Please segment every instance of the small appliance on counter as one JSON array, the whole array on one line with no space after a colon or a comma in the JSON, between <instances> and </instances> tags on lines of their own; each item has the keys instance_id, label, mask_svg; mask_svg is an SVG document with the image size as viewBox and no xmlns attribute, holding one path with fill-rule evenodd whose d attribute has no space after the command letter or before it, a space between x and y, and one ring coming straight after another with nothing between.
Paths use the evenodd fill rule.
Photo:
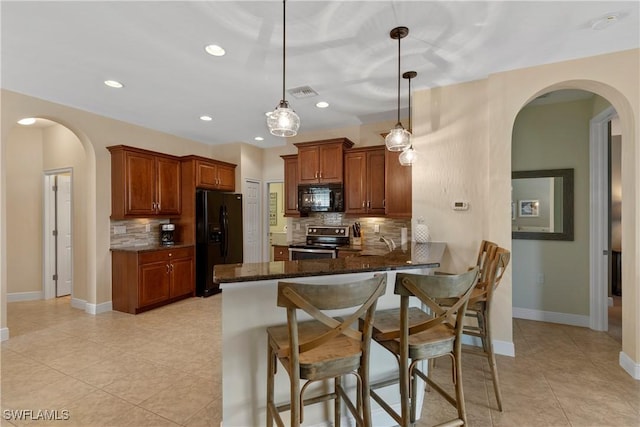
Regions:
<instances>
[{"instance_id":1,"label":"small appliance on counter","mask_svg":"<svg viewBox=\"0 0 640 427\"><path fill-rule=\"evenodd\" d=\"M175 224L161 224L161 231L160 235L161 239L161 244L164 246L170 246L174 245L174 240Z\"/></svg>"}]
</instances>

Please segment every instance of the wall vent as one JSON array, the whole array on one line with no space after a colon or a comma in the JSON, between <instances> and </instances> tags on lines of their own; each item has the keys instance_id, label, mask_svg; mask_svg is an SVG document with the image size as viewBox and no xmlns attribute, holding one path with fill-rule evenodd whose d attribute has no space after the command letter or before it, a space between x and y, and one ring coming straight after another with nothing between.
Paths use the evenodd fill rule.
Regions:
<instances>
[{"instance_id":1,"label":"wall vent","mask_svg":"<svg viewBox=\"0 0 640 427\"><path fill-rule=\"evenodd\" d=\"M292 95L293 97L298 99L305 98L313 97L318 95L318 93L310 87L308 86L300 86L302 87L293 88L289 90L288 89L288 93Z\"/></svg>"}]
</instances>

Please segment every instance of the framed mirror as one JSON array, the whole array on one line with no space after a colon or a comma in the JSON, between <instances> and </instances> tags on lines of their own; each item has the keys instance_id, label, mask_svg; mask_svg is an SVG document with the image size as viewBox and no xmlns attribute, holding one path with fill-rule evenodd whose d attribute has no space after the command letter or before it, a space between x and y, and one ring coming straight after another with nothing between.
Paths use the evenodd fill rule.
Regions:
<instances>
[{"instance_id":1,"label":"framed mirror","mask_svg":"<svg viewBox=\"0 0 640 427\"><path fill-rule=\"evenodd\" d=\"M549 240L559 240L574 241L574 169L552 169L547 170L512 171L512 239Z\"/></svg>"}]
</instances>

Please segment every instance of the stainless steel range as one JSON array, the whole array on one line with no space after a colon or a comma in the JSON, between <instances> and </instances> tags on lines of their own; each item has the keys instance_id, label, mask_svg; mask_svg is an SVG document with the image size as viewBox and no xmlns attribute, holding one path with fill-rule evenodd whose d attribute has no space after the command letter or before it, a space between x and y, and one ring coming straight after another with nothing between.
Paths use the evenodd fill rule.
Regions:
<instances>
[{"instance_id":1,"label":"stainless steel range","mask_svg":"<svg viewBox=\"0 0 640 427\"><path fill-rule=\"evenodd\" d=\"M289 245L289 259L294 260L328 258L337 258L337 248L341 246L349 245L349 226L309 225L306 229L306 237L304 243Z\"/></svg>"}]
</instances>

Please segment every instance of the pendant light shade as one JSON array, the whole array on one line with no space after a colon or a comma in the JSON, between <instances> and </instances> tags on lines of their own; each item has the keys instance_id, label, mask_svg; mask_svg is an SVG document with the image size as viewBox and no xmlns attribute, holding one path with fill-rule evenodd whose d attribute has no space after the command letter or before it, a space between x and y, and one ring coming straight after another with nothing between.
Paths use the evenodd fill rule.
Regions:
<instances>
[{"instance_id":1,"label":"pendant light shade","mask_svg":"<svg viewBox=\"0 0 640 427\"><path fill-rule=\"evenodd\" d=\"M283 0L283 61L282 98L275 110L268 115L267 120L267 125L271 134L276 136L285 137L291 137L296 135L300 125L300 121L299 117L289 105L285 98L286 78L286 7L285 0Z\"/></svg>"},{"instance_id":2,"label":"pendant light shade","mask_svg":"<svg viewBox=\"0 0 640 427\"><path fill-rule=\"evenodd\" d=\"M403 150L399 157L399 161L401 165L406 166L411 166L416 160L418 156L416 151L412 148L412 143L410 143L409 147ZM411 88L411 79L417 76L417 72L413 71L407 71L402 76L403 78L408 80L408 94L409 116L409 131L412 132L412 121Z\"/></svg>"},{"instance_id":3,"label":"pendant light shade","mask_svg":"<svg viewBox=\"0 0 640 427\"><path fill-rule=\"evenodd\" d=\"M299 117L294 110L290 108L288 102L283 99L275 110L268 115L267 124L271 134L282 137L291 137L296 135L300 125L300 121Z\"/></svg>"},{"instance_id":4,"label":"pendant light shade","mask_svg":"<svg viewBox=\"0 0 640 427\"><path fill-rule=\"evenodd\" d=\"M398 40L398 76L397 81L398 85L397 98L397 122L395 126L388 134L385 138L385 145L389 151L401 151L411 146L411 134L403 126L400 120L400 66L401 50L400 43L401 39L407 36L410 30L406 27L397 27L391 30L390 35L391 39Z\"/></svg>"},{"instance_id":5,"label":"pendant light shade","mask_svg":"<svg viewBox=\"0 0 640 427\"><path fill-rule=\"evenodd\" d=\"M416 151L411 147L409 147L402 152L399 157L399 161L402 166L412 166L417 159L418 155Z\"/></svg>"}]
</instances>

